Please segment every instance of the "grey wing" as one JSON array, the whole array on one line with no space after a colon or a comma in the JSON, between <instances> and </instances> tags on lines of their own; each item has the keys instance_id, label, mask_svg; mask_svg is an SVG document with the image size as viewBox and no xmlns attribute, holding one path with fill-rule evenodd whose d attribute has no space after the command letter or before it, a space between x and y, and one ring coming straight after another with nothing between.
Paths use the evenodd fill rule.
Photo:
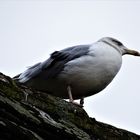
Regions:
<instances>
[{"instance_id":1,"label":"grey wing","mask_svg":"<svg viewBox=\"0 0 140 140\"><path fill-rule=\"evenodd\" d=\"M42 63L38 63L32 66L22 73L14 77L14 79L19 81L19 82L23 83L27 81L31 78L38 74L41 70L40 64Z\"/></svg>"},{"instance_id":2,"label":"grey wing","mask_svg":"<svg viewBox=\"0 0 140 140\"><path fill-rule=\"evenodd\" d=\"M33 78L37 76L39 76L46 79L56 77L63 69L66 63L72 60L80 57L84 55L88 54L90 45L79 45L77 46L69 47L69 48L59 51L55 51L55 52L51 54L50 58L45 61L41 63L38 63L29 68L24 72L19 75L20 76L15 78L19 81L19 82L24 83Z\"/></svg>"}]
</instances>

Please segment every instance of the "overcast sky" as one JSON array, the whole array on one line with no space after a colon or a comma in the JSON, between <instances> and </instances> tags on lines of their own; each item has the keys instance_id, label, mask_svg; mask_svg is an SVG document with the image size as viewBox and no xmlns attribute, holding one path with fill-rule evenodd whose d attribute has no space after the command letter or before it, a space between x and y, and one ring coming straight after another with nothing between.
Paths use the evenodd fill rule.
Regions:
<instances>
[{"instance_id":1,"label":"overcast sky","mask_svg":"<svg viewBox=\"0 0 140 140\"><path fill-rule=\"evenodd\" d=\"M108 36L116 38L122 42L126 47L140 51L140 0L96 0L55 0L31 0L0 0L0 71L12 77L19 73L24 71L26 67L34 64L38 62L43 61L49 57L49 54L56 50L59 50L74 45L92 43L105 36ZM85 99L85 104L84 108L90 116L95 118L96 120L110 124L120 128L125 129L140 134L140 58L131 56L123 56L123 64L119 73L108 87L100 93Z\"/></svg>"}]
</instances>

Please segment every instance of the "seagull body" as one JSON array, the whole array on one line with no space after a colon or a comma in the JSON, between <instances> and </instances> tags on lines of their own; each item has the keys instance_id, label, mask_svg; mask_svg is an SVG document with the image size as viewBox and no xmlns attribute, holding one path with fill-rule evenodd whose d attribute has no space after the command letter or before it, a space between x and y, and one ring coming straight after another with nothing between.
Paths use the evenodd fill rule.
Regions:
<instances>
[{"instance_id":1,"label":"seagull body","mask_svg":"<svg viewBox=\"0 0 140 140\"><path fill-rule=\"evenodd\" d=\"M51 54L50 58L43 62L35 65L27 69L26 71L15 77L15 79L24 84L35 89L46 92L51 94L65 99L70 98L68 95L72 94L72 99L80 99L89 96L93 95L103 90L113 79L116 75L120 69L122 64L122 55L127 54L135 55L136 56L140 56L140 53L136 51L127 49L122 43L115 39L109 37L105 37L96 42L92 44L86 45L80 45L67 48L60 51L56 51ZM69 86L69 91L68 89Z\"/></svg>"}]
</instances>

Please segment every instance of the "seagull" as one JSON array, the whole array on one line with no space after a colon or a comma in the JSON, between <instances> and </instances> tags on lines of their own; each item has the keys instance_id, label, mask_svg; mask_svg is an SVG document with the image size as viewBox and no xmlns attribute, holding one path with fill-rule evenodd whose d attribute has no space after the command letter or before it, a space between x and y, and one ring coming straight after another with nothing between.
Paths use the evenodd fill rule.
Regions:
<instances>
[{"instance_id":1,"label":"seagull","mask_svg":"<svg viewBox=\"0 0 140 140\"><path fill-rule=\"evenodd\" d=\"M83 106L84 98L98 93L104 89L108 86L119 71L121 67L122 63L122 56L126 54L137 56L140 56L140 52L126 48L120 41L111 37L105 37L91 44L74 46L58 51L53 52L48 59L43 62L38 63L30 67L22 73L14 78L20 83L37 90L49 93L50 94L65 99L69 99L69 101L75 104L74 99L81 99L78 105Z\"/></svg>"}]
</instances>

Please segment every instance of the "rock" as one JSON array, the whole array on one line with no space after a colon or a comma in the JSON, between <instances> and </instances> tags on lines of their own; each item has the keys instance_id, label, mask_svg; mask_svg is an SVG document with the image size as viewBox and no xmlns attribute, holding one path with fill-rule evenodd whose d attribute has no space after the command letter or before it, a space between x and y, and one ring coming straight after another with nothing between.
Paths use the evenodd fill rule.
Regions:
<instances>
[{"instance_id":1,"label":"rock","mask_svg":"<svg viewBox=\"0 0 140 140\"><path fill-rule=\"evenodd\" d=\"M39 91L33 90L17 83L9 77L4 75L0 72L0 133L0 140L51 140L55 139L68 140L140 140L140 136L125 130L119 129L110 125L99 122L97 122L94 118L90 118L85 111L85 110L64 100Z\"/></svg>"}]
</instances>

